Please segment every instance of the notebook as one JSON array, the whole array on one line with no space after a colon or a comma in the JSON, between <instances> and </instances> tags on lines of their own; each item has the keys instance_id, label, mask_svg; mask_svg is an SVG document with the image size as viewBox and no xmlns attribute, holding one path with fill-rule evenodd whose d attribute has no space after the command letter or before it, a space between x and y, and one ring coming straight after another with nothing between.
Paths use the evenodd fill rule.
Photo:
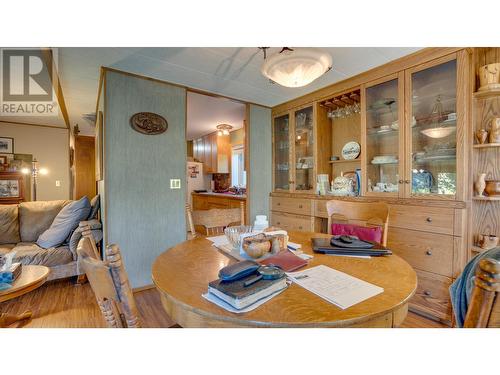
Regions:
<instances>
[{"instance_id":1,"label":"notebook","mask_svg":"<svg viewBox=\"0 0 500 375\"><path fill-rule=\"evenodd\" d=\"M244 283L249 280L254 278L258 274L254 273L252 274L237 280L229 282L222 281L220 278L209 283L208 292L228 303L232 306L238 309L244 308L254 303L259 300L287 287L286 278L284 275L281 279L271 280L266 280L262 279L245 288Z\"/></svg>"},{"instance_id":2,"label":"notebook","mask_svg":"<svg viewBox=\"0 0 500 375\"><path fill-rule=\"evenodd\" d=\"M280 268L286 272L290 272L298 269L308 264L307 260L305 260L295 255L291 251L285 250L279 252L279 253L264 260L259 262L260 264L267 265L272 265L276 266Z\"/></svg>"}]
</instances>

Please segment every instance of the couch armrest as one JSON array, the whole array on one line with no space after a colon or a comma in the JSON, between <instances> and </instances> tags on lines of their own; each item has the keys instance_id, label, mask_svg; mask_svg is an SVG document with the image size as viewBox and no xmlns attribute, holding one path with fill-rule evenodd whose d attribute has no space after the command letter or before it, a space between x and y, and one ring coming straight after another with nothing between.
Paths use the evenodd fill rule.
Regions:
<instances>
[{"instance_id":1,"label":"couch armrest","mask_svg":"<svg viewBox=\"0 0 500 375\"><path fill-rule=\"evenodd\" d=\"M83 230L82 226L90 226L91 232L96 244L103 239L102 224L98 220L94 219L87 221L82 221L77 229L73 233L70 238L69 244L69 248L75 261L77 258L77 247L79 242L82 237L82 232Z\"/></svg>"}]
</instances>

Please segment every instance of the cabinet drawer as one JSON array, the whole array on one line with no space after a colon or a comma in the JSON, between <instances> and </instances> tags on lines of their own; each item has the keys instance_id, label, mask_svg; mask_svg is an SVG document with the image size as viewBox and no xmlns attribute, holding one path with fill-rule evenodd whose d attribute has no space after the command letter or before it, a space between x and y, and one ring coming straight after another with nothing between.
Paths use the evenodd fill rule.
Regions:
<instances>
[{"instance_id":1,"label":"cabinet drawer","mask_svg":"<svg viewBox=\"0 0 500 375\"><path fill-rule=\"evenodd\" d=\"M426 207L407 205L390 205L389 227L403 228L437 233L453 235L454 225L454 209L450 208Z\"/></svg>"},{"instance_id":2,"label":"cabinet drawer","mask_svg":"<svg viewBox=\"0 0 500 375\"><path fill-rule=\"evenodd\" d=\"M325 200L314 200L314 216L317 217L324 218L328 218L328 215L326 205L327 201Z\"/></svg>"},{"instance_id":3,"label":"cabinet drawer","mask_svg":"<svg viewBox=\"0 0 500 375\"><path fill-rule=\"evenodd\" d=\"M443 320L451 321L452 310L449 292L449 287L453 280L450 278L422 271L416 271L418 279L418 284L416 292L410 301L410 308L436 317Z\"/></svg>"},{"instance_id":4,"label":"cabinet drawer","mask_svg":"<svg viewBox=\"0 0 500 375\"><path fill-rule=\"evenodd\" d=\"M403 258L413 267L419 270L427 271L446 276L452 277L453 267L453 254L454 240L453 236L415 231L406 229L394 228L389 228L388 233L388 247L396 254Z\"/></svg>"},{"instance_id":5,"label":"cabinet drawer","mask_svg":"<svg viewBox=\"0 0 500 375\"><path fill-rule=\"evenodd\" d=\"M271 197L271 210L276 211L290 213L306 215L312 215L312 199L295 198L275 197Z\"/></svg>"},{"instance_id":6,"label":"cabinet drawer","mask_svg":"<svg viewBox=\"0 0 500 375\"><path fill-rule=\"evenodd\" d=\"M310 216L304 216L284 214L279 212L271 212L271 225L281 228L288 231L314 231L314 218Z\"/></svg>"}]
</instances>

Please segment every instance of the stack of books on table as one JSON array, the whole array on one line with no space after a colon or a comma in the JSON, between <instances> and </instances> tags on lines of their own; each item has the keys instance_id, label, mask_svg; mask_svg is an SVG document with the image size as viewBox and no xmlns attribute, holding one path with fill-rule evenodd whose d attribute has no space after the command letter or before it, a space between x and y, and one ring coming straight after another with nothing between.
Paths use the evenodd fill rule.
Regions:
<instances>
[{"instance_id":1,"label":"stack of books on table","mask_svg":"<svg viewBox=\"0 0 500 375\"><path fill-rule=\"evenodd\" d=\"M269 280L261 279L247 286L248 282L255 278L257 274L253 273L249 275L233 281L224 281L220 279L215 280L209 283L208 289L208 293L227 303L236 309L241 310L287 287L286 278L285 276L274 280Z\"/></svg>"},{"instance_id":2,"label":"stack of books on table","mask_svg":"<svg viewBox=\"0 0 500 375\"><path fill-rule=\"evenodd\" d=\"M12 263L9 268L4 268L0 269L0 284L4 283L7 284L12 284L20 275L22 271L22 264L20 263Z\"/></svg>"}]
</instances>

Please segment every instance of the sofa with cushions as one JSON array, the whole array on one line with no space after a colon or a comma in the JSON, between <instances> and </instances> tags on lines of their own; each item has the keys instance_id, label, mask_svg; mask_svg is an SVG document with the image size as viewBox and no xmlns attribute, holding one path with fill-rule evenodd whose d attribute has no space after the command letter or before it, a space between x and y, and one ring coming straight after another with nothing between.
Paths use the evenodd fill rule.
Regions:
<instances>
[{"instance_id":1,"label":"sofa with cushions","mask_svg":"<svg viewBox=\"0 0 500 375\"><path fill-rule=\"evenodd\" d=\"M15 251L14 261L27 265L45 265L51 269L49 280L64 278L79 275L76 248L81 236L79 223L86 220L91 227L94 238L98 243L102 238L101 224L97 219L99 207L99 196L95 196L90 202L86 196L77 201L66 200L25 202L15 205L0 205L0 256Z\"/></svg>"}]
</instances>

